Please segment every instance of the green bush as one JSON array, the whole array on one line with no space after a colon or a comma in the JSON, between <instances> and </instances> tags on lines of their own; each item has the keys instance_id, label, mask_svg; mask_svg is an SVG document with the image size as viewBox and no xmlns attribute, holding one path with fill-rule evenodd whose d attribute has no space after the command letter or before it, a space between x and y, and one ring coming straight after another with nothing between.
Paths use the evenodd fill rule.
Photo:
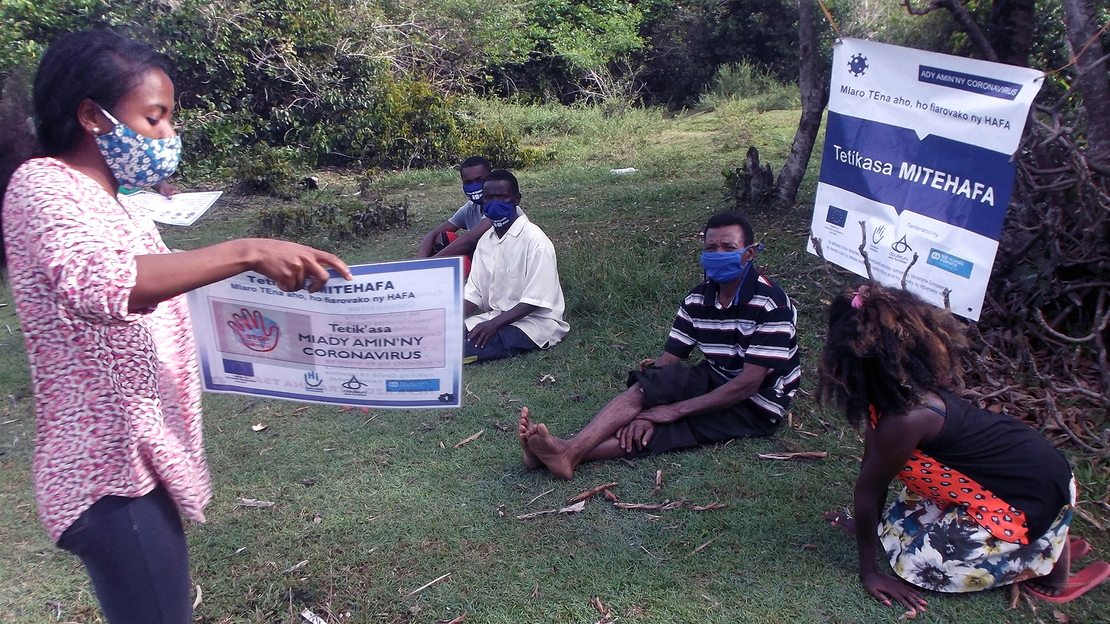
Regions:
<instances>
[{"instance_id":1,"label":"green bush","mask_svg":"<svg viewBox=\"0 0 1110 624\"><path fill-rule=\"evenodd\" d=\"M222 177L230 177L235 191L244 195L257 194L280 196L288 195L290 181L298 169L304 166L302 158L298 151L287 147L275 148L265 144L257 144L246 149L238 151L228 159L227 175Z\"/></svg>"},{"instance_id":2,"label":"green bush","mask_svg":"<svg viewBox=\"0 0 1110 624\"><path fill-rule=\"evenodd\" d=\"M277 193L292 170L305 165L347 165L401 169L451 165L475 149L494 148L505 162L522 163L528 160L518 138L504 127L486 128L457 116L457 100L416 72L401 72L402 60L384 48L395 43L378 34L384 8L335 0L182 0L170 3L148 0L44 0L40 2L0 1L0 20L11 27L0 32L0 79L21 66L34 66L50 41L68 30L106 26L151 43L171 57L187 155L182 172L189 177L232 172L243 191Z\"/></svg>"},{"instance_id":3,"label":"green bush","mask_svg":"<svg viewBox=\"0 0 1110 624\"><path fill-rule=\"evenodd\" d=\"M699 106L708 110L714 110L727 103L745 100L757 113L772 110L787 110L800 107L800 94L796 85L787 85L782 83L769 73L746 61L724 65L718 71L709 90L699 99Z\"/></svg>"},{"instance_id":4,"label":"green bush","mask_svg":"<svg viewBox=\"0 0 1110 624\"><path fill-rule=\"evenodd\" d=\"M395 205L389 205L379 196L366 201L350 200L319 205L311 208L301 206L264 209L260 211L256 233L261 236L294 238L300 240L311 240L323 237L335 241L361 237L373 232L408 227L410 223L409 206L407 200Z\"/></svg>"}]
</instances>

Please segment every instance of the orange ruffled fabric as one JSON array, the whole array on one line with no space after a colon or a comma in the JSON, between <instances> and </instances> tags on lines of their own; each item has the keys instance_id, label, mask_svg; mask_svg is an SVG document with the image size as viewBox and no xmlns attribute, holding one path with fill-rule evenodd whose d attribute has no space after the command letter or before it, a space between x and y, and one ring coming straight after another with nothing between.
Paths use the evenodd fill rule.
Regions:
<instances>
[{"instance_id":1,"label":"orange ruffled fabric","mask_svg":"<svg viewBox=\"0 0 1110 624\"><path fill-rule=\"evenodd\" d=\"M961 505L994 537L1007 542L1019 544L1028 544L1028 530L1025 514L962 473L937 461L916 448L898 476L909 490L942 506ZM871 428L877 426L878 416L872 406L871 411Z\"/></svg>"}]
</instances>

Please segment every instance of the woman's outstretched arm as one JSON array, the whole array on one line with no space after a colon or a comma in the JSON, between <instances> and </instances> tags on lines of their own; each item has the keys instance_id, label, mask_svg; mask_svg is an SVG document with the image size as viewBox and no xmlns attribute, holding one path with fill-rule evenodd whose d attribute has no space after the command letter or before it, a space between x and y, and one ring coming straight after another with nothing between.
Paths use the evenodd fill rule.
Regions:
<instances>
[{"instance_id":1,"label":"woman's outstretched arm","mask_svg":"<svg viewBox=\"0 0 1110 624\"><path fill-rule=\"evenodd\" d=\"M352 275L344 262L336 256L307 246L281 240L248 238L234 240L191 251L162 254L151 254L136 256L137 270L136 283L130 295L128 306L131 312L152 308L161 302L194 289L225 279L246 271L255 271L273 280L281 290L289 292L307 287L312 292L322 289L329 277L326 267L334 268L346 279L352 279Z\"/></svg>"}]
</instances>

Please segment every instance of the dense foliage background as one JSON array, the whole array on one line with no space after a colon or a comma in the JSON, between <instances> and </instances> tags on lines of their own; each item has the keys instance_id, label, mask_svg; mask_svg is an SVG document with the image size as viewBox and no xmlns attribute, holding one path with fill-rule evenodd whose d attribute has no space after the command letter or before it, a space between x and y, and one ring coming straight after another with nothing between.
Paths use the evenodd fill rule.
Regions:
<instances>
[{"instance_id":1,"label":"dense foliage background","mask_svg":"<svg viewBox=\"0 0 1110 624\"><path fill-rule=\"evenodd\" d=\"M797 79L797 3L789 0L537 0L491 4L477 0L132 0L0 0L0 79L21 74L25 83L45 47L60 33L100 24L151 42L171 56L179 72L175 79L192 173L229 173L248 178L260 165L290 163L405 169L452 163L467 153L487 153L504 166L520 166L541 156L520 148L519 138L497 121L478 122L459 98L471 94L543 103L602 103L614 114L640 104L664 104L672 108L695 105L720 74L742 64L788 84ZM845 35L867 37L929 49L969 54L974 52L945 11L912 17L897 2L835 0L828 3ZM1039 20L1036 59L1054 67L1065 63L1060 20ZM968 8L986 21L992 2L969 1ZM1039 14L1058 15L1058 0L1041 0ZM228 146L246 147L228 159Z\"/></svg>"}]
</instances>

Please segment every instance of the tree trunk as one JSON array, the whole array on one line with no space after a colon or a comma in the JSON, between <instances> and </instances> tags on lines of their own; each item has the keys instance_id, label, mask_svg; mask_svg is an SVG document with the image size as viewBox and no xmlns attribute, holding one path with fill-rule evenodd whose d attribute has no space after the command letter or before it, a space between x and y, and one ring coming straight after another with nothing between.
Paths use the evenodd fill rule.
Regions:
<instances>
[{"instance_id":1,"label":"tree trunk","mask_svg":"<svg viewBox=\"0 0 1110 624\"><path fill-rule=\"evenodd\" d=\"M793 208L799 188L807 168L815 141L820 128L822 115L827 102L827 88L817 66L817 42L814 5L813 0L799 0L799 84L802 112L790 154L779 175L775 190L774 207L782 209Z\"/></svg>"},{"instance_id":2,"label":"tree trunk","mask_svg":"<svg viewBox=\"0 0 1110 624\"><path fill-rule=\"evenodd\" d=\"M1107 78L1102 41L1096 35L1099 29L1096 20L1092 0L1062 0L1067 28L1067 38L1073 53L1077 56L1078 85L1083 97L1083 105L1087 126L1086 136L1088 144L1086 154L1089 161L1103 167L1110 166L1110 82Z\"/></svg>"},{"instance_id":3,"label":"tree trunk","mask_svg":"<svg viewBox=\"0 0 1110 624\"><path fill-rule=\"evenodd\" d=\"M1035 27L1035 0L993 0L987 31L989 43L996 53L1000 62L1018 66L1027 67L1031 50L1033 34Z\"/></svg>"}]
</instances>

